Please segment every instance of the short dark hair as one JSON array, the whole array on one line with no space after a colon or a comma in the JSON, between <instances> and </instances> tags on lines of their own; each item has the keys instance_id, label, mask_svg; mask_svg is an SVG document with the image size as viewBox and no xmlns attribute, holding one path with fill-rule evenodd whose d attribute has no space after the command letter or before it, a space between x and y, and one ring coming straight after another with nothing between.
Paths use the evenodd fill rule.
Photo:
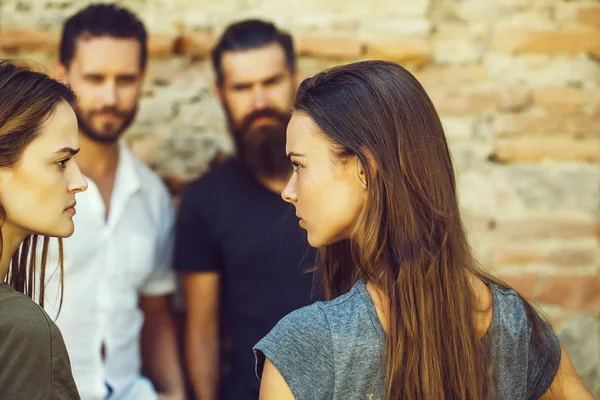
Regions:
<instances>
[{"instance_id":1,"label":"short dark hair","mask_svg":"<svg viewBox=\"0 0 600 400\"><path fill-rule=\"evenodd\" d=\"M280 44L285 52L287 67L293 73L296 69L296 58L294 50L293 39L288 33L278 30L276 26L272 23L257 19L251 19L238 22L231 25L226 29L212 52L212 60L217 79L219 85L223 84L223 75L221 65L221 61L224 53L230 51L241 51L259 48L267 45L273 42Z\"/></svg>"},{"instance_id":2,"label":"short dark hair","mask_svg":"<svg viewBox=\"0 0 600 400\"><path fill-rule=\"evenodd\" d=\"M68 67L72 61L75 53L75 48L77 40L83 35L87 34L93 37L106 36L110 36L122 38L135 38L140 42L141 54L140 65L144 70L147 62L147 32L142 22L130 11L112 4L92 4L79 12L68 19L64 25L60 45L60 50L59 59L62 64Z\"/></svg>"}]
</instances>

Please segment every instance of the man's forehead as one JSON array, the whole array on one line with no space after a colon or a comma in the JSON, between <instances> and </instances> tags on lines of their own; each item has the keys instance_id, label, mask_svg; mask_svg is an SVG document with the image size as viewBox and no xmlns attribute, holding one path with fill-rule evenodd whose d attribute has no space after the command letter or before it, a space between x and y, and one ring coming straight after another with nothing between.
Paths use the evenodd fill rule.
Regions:
<instances>
[{"instance_id":1,"label":"man's forehead","mask_svg":"<svg viewBox=\"0 0 600 400\"><path fill-rule=\"evenodd\" d=\"M289 72L286 61L285 52L280 44L274 42L261 47L252 49L237 51L228 51L224 53L221 62L221 66L224 78L229 81L240 81L244 82L257 81L270 78L279 74Z\"/></svg>"},{"instance_id":2,"label":"man's forehead","mask_svg":"<svg viewBox=\"0 0 600 400\"><path fill-rule=\"evenodd\" d=\"M73 61L78 62L84 69L93 68L91 69L110 67L109 69L124 70L131 73L138 72L140 64L141 48L139 41L134 38L122 38L110 36L99 36L91 37L83 35L77 39Z\"/></svg>"}]
</instances>

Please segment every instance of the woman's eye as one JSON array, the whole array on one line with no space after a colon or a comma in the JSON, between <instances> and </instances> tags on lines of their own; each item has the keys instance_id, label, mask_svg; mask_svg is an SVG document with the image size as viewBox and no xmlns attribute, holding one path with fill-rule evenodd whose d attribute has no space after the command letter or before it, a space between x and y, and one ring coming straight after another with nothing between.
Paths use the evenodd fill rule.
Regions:
<instances>
[{"instance_id":1,"label":"woman's eye","mask_svg":"<svg viewBox=\"0 0 600 400\"><path fill-rule=\"evenodd\" d=\"M64 169L66 167L66 163L71 159L69 158L67 159L61 160L56 162L56 163L59 167Z\"/></svg>"},{"instance_id":2,"label":"woman's eye","mask_svg":"<svg viewBox=\"0 0 600 400\"><path fill-rule=\"evenodd\" d=\"M291 163L293 167L294 171L298 171L298 170L303 167L302 166L296 162L291 162Z\"/></svg>"}]
</instances>

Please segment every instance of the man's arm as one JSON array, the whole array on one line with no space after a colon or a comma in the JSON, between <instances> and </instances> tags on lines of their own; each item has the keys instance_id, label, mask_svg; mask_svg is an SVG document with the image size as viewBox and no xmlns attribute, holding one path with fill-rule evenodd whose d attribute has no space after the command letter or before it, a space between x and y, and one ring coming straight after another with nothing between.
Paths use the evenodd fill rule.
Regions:
<instances>
[{"instance_id":1,"label":"man's arm","mask_svg":"<svg viewBox=\"0 0 600 400\"><path fill-rule=\"evenodd\" d=\"M185 350L185 355L188 372L196 398L200 400L217 400L220 371L219 311L219 274L214 272L202 272L200 273L185 273L181 275L182 284L186 307Z\"/></svg>"},{"instance_id":2,"label":"man's arm","mask_svg":"<svg viewBox=\"0 0 600 400\"><path fill-rule=\"evenodd\" d=\"M184 381L178 351L176 330L168 295L159 295L155 296L141 295L139 305L144 314L144 322L141 335L142 361L144 374L152 381L159 395L159 400L177 400L186 399Z\"/></svg>"}]
</instances>

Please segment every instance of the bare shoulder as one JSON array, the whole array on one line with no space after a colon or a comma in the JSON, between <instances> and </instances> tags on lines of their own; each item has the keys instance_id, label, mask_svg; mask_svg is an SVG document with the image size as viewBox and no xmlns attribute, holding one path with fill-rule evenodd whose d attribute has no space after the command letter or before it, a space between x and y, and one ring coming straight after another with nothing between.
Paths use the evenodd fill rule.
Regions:
<instances>
[{"instance_id":1,"label":"bare shoulder","mask_svg":"<svg viewBox=\"0 0 600 400\"><path fill-rule=\"evenodd\" d=\"M473 275L470 275L470 282L475 297L476 321L476 327L480 337L483 337L490 327L492 323L494 306L493 301L493 296L490 288L479 278Z\"/></svg>"}]
</instances>

